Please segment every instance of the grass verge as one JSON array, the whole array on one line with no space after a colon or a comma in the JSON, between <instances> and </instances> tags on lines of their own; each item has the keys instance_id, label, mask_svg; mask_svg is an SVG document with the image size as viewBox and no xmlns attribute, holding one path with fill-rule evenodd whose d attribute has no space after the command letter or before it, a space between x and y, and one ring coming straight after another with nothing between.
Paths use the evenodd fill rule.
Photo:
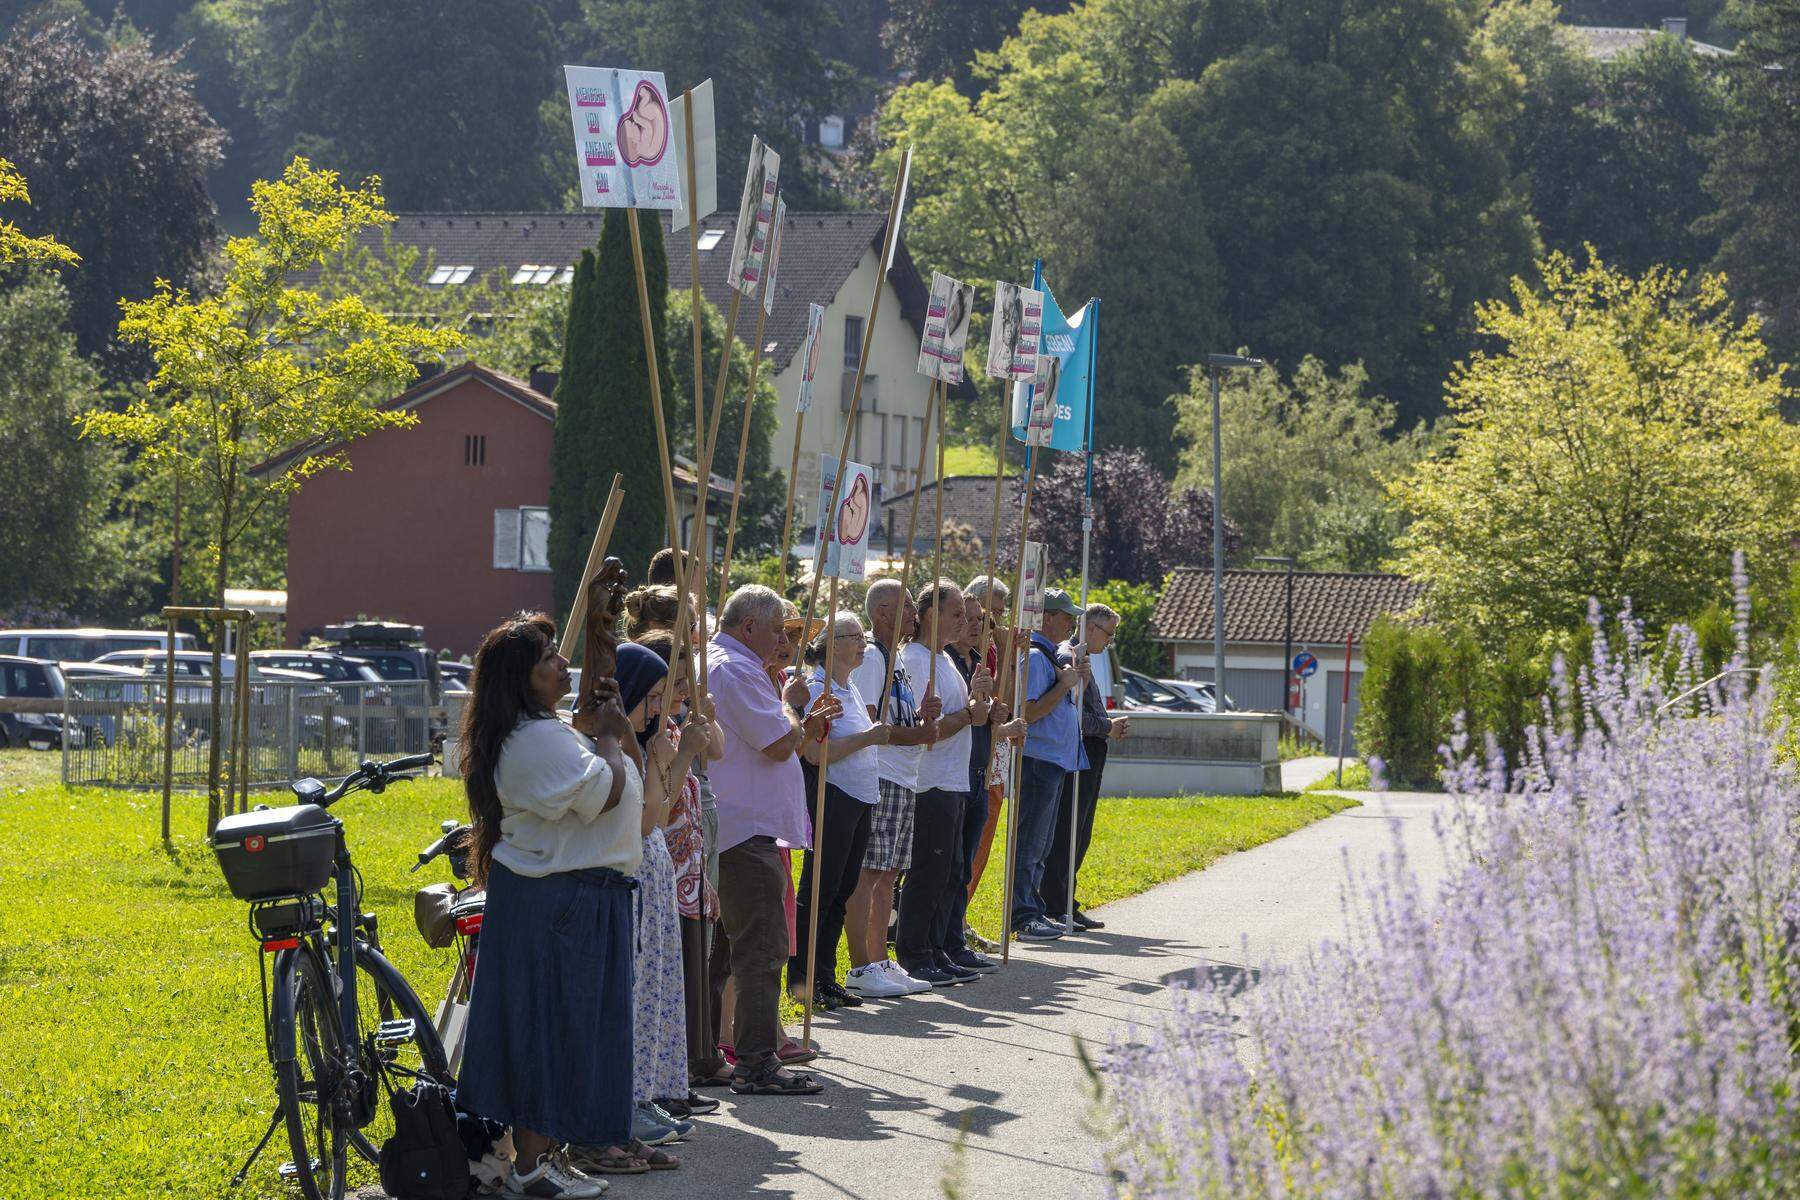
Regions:
<instances>
[{"instance_id":1,"label":"grass verge","mask_svg":"<svg viewBox=\"0 0 1800 1200\"><path fill-rule=\"evenodd\" d=\"M262 1131L275 1095L263 1045L256 946L245 929L246 907L230 897L203 836L204 799L185 795L175 800L176 841L166 849L157 837L158 797L152 793L65 789L54 782L56 755L0 756L0 793L8 805L0 840L0 1179L39 1179L42 1194L271 1198L289 1195L273 1173L284 1152L268 1151L242 1189L228 1189L226 1180ZM1352 805L1329 796L1106 800L1083 875L1082 900L1092 905L1127 896ZM385 950L433 1008L452 970L449 952L427 949L412 927L411 898L418 885L448 878L447 866L409 876L415 851L435 838L439 820L464 814L460 784L434 779L349 798L339 810L365 881L365 906L379 916ZM998 924L1001 841L973 909L976 924L991 933ZM364 1166L353 1182L372 1185L375 1173Z\"/></svg>"},{"instance_id":2,"label":"grass verge","mask_svg":"<svg viewBox=\"0 0 1800 1200\"><path fill-rule=\"evenodd\" d=\"M1338 782L1337 770L1333 769L1330 773L1306 786L1305 792L1310 794L1327 793L1339 790L1372 790L1373 782L1370 770L1365 761L1349 761L1344 764L1342 783Z\"/></svg>"}]
</instances>

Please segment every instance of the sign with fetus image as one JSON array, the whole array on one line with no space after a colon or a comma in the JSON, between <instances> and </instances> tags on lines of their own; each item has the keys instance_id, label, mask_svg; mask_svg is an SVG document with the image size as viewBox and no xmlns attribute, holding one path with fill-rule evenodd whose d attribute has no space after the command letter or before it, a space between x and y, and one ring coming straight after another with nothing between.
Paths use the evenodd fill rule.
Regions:
<instances>
[{"instance_id":1,"label":"sign with fetus image","mask_svg":"<svg viewBox=\"0 0 1800 1200\"><path fill-rule=\"evenodd\" d=\"M825 310L821 304L812 301L809 305L807 332L801 354L802 370L795 407L796 412L807 412L812 405L814 383L819 365Z\"/></svg>"},{"instance_id":2,"label":"sign with fetus image","mask_svg":"<svg viewBox=\"0 0 1800 1200\"><path fill-rule=\"evenodd\" d=\"M682 192L675 154L671 150L671 123L663 73L597 67L565 66L565 77L576 147L583 206L644 208L674 210L681 204Z\"/></svg>"},{"instance_id":3,"label":"sign with fetus image","mask_svg":"<svg viewBox=\"0 0 1800 1200\"><path fill-rule=\"evenodd\" d=\"M841 494L837 493L838 459L826 453L821 456L820 489L817 507L819 537L830 537L823 566L823 575L859 582L865 578L874 514L874 483L871 467L851 461L844 464L846 472ZM837 498L835 518L828 523L827 514L835 494Z\"/></svg>"},{"instance_id":4,"label":"sign with fetus image","mask_svg":"<svg viewBox=\"0 0 1800 1200\"><path fill-rule=\"evenodd\" d=\"M917 364L918 372L951 384L960 383L963 377L962 355L967 341L975 296L975 287L934 271Z\"/></svg>"},{"instance_id":5,"label":"sign with fetus image","mask_svg":"<svg viewBox=\"0 0 1800 1200\"><path fill-rule=\"evenodd\" d=\"M1028 381L1036 374L1043 313L1044 292L996 280L994 314L991 326L986 372L991 377Z\"/></svg>"},{"instance_id":6,"label":"sign with fetus image","mask_svg":"<svg viewBox=\"0 0 1800 1200\"><path fill-rule=\"evenodd\" d=\"M1045 577L1047 565L1047 547L1044 543L1029 541L1024 542L1020 594L1020 618L1023 628L1041 631L1044 612Z\"/></svg>"},{"instance_id":7,"label":"sign with fetus image","mask_svg":"<svg viewBox=\"0 0 1800 1200\"><path fill-rule=\"evenodd\" d=\"M781 157L759 138L753 135L749 161L739 208L727 278L728 283L745 296L753 295L762 276L771 236Z\"/></svg>"}]
</instances>

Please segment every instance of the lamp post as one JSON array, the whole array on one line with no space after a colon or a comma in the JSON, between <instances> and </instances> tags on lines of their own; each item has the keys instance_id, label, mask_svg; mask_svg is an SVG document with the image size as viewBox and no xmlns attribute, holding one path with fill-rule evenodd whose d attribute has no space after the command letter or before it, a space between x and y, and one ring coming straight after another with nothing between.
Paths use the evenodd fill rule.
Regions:
<instances>
[{"instance_id":1,"label":"lamp post","mask_svg":"<svg viewBox=\"0 0 1800 1200\"><path fill-rule=\"evenodd\" d=\"M1292 634L1293 624L1293 590L1295 559L1286 556L1260 555L1253 561L1285 567L1285 608L1283 668L1284 676L1283 712L1291 715L1291 701L1293 670Z\"/></svg>"},{"instance_id":2,"label":"lamp post","mask_svg":"<svg viewBox=\"0 0 1800 1200\"><path fill-rule=\"evenodd\" d=\"M1231 354L1208 354L1207 361L1211 385L1213 450L1213 506L1214 665L1215 712L1223 711L1225 688L1225 619L1224 596L1224 518L1222 506L1221 378L1225 370L1258 368L1266 365L1263 360Z\"/></svg>"}]
</instances>

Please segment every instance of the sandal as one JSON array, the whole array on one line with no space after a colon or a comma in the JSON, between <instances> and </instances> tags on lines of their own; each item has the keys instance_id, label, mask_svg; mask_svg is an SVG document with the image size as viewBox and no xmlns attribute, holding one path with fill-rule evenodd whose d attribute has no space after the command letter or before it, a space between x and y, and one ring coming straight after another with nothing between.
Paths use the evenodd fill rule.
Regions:
<instances>
[{"instance_id":1,"label":"sandal","mask_svg":"<svg viewBox=\"0 0 1800 1200\"><path fill-rule=\"evenodd\" d=\"M731 1086L734 1093L741 1095L771 1096L794 1095L812 1095L820 1093L823 1089L820 1083L810 1075L802 1073L791 1074L777 1068L754 1078L734 1078Z\"/></svg>"},{"instance_id":2,"label":"sandal","mask_svg":"<svg viewBox=\"0 0 1800 1200\"><path fill-rule=\"evenodd\" d=\"M691 1077L690 1086L694 1088L704 1088L727 1087L732 1083L733 1073L729 1067L722 1067L716 1072L709 1075L699 1075ZM718 1102L713 1102L716 1108Z\"/></svg>"},{"instance_id":3,"label":"sandal","mask_svg":"<svg viewBox=\"0 0 1800 1200\"><path fill-rule=\"evenodd\" d=\"M643 1162L647 1170L654 1171L673 1170L679 1168L681 1162L676 1157L635 1139L627 1148L633 1156Z\"/></svg>"},{"instance_id":4,"label":"sandal","mask_svg":"<svg viewBox=\"0 0 1800 1200\"><path fill-rule=\"evenodd\" d=\"M629 1174L643 1174L652 1169L644 1157L629 1147L622 1148L617 1146L601 1147L584 1146L572 1149L572 1160L577 1169L588 1175ZM632 1147L641 1146L641 1143L633 1142Z\"/></svg>"},{"instance_id":5,"label":"sandal","mask_svg":"<svg viewBox=\"0 0 1800 1200\"><path fill-rule=\"evenodd\" d=\"M818 1052L803 1046L797 1041L789 1039L782 1043L777 1052L777 1056L783 1065L797 1065L815 1061L818 1057Z\"/></svg>"}]
</instances>

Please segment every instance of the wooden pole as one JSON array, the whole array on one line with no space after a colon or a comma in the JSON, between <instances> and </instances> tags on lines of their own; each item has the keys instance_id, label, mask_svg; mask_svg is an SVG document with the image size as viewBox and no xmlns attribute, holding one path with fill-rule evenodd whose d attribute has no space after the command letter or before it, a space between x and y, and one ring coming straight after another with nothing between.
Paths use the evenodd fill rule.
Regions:
<instances>
[{"instance_id":1,"label":"wooden pole","mask_svg":"<svg viewBox=\"0 0 1800 1200\"><path fill-rule=\"evenodd\" d=\"M788 584L788 558L791 542L793 515L798 466L806 409L801 409L796 414L793 444L787 483L787 494L780 537L779 564L779 592L785 597Z\"/></svg>"},{"instance_id":2,"label":"wooden pole","mask_svg":"<svg viewBox=\"0 0 1800 1200\"><path fill-rule=\"evenodd\" d=\"M759 305L759 310L747 389L743 406L734 488L728 515L725 548L721 568L721 597L729 593L740 497L743 484L755 397L763 348L763 338L767 313L766 307Z\"/></svg>"},{"instance_id":3,"label":"wooden pole","mask_svg":"<svg viewBox=\"0 0 1800 1200\"><path fill-rule=\"evenodd\" d=\"M703 309L698 257L699 220L697 175L696 112L691 89L684 89L686 171L690 272L691 331L693 384L694 436L697 469L695 519L698 525L688 538L690 553L697 537L705 538L706 510L710 494L710 451L703 455L705 419L703 367ZM696 698L704 694L706 684L705 663L702 657ZM672 528L670 548L680 545ZM730 333L726 342L726 364L729 360ZM701 611L706 611L703 591Z\"/></svg>"},{"instance_id":4,"label":"wooden pole","mask_svg":"<svg viewBox=\"0 0 1800 1200\"><path fill-rule=\"evenodd\" d=\"M852 437L860 412L860 400L883 291L897 242L896 229L912 155L910 146L903 154L896 176L883 236L883 248L864 327L863 338L853 385L853 391L838 456L838 468L831 501L825 508L826 519L817 533L813 574L806 605L802 614L802 631L810 627L817 602L823 568L829 544L835 537L835 514L840 503Z\"/></svg>"},{"instance_id":5,"label":"wooden pole","mask_svg":"<svg viewBox=\"0 0 1800 1200\"><path fill-rule=\"evenodd\" d=\"M171 798L174 742L176 618L170 614L167 618L166 680L164 724L165 744L163 758L162 815L161 829L163 842L168 843L171 839Z\"/></svg>"},{"instance_id":6,"label":"wooden pole","mask_svg":"<svg viewBox=\"0 0 1800 1200\"><path fill-rule=\"evenodd\" d=\"M916 471L908 533L900 579L903 591L910 590L910 574L913 562L919 499L933 419L939 391L939 381L934 379L928 395L928 405L921 437L918 466ZM877 704L877 721L882 718L891 688L900 643L905 631L898 626L899 614L893 637L894 645L885 665L883 689Z\"/></svg>"},{"instance_id":7,"label":"wooden pole","mask_svg":"<svg viewBox=\"0 0 1800 1200\"><path fill-rule=\"evenodd\" d=\"M566 660L571 658L585 622L588 586L605 557L623 499L622 484L622 473L615 473L567 620L561 628L559 654Z\"/></svg>"},{"instance_id":8,"label":"wooden pole","mask_svg":"<svg viewBox=\"0 0 1800 1200\"><path fill-rule=\"evenodd\" d=\"M941 605L935 591L941 578L943 527L942 513L943 501L943 475L945 458L943 435L943 410L945 405L941 403L936 408L936 479L934 490L936 532L932 573L930 583L934 597L928 639L929 659L927 696L935 694L937 662L939 650L939 614Z\"/></svg>"},{"instance_id":9,"label":"wooden pole","mask_svg":"<svg viewBox=\"0 0 1800 1200\"><path fill-rule=\"evenodd\" d=\"M992 531L988 544L988 557L987 574L991 595L997 576L997 552L1001 529L1002 497L1006 480L1005 465L1005 448L1008 422L1003 417L998 430L996 449L996 478L994 499L992 509ZM990 643L990 621L984 619L979 642L977 665L984 665ZM986 601L984 596L983 604L985 612ZM992 757L990 752L990 770Z\"/></svg>"},{"instance_id":10,"label":"wooden pole","mask_svg":"<svg viewBox=\"0 0 1800 1200\"><path fill-rule=\"evenodd\" d=\"M1009 963L1012 914L1012 885L1016 863L1018 816L1018 797L1021 769L1015 769L1009 782L1007 839L1003 901L1002 962ZM1026 542L1028 538L1031 505L1041 448L1033 447L1028 453L1029 460L1026 487L1022 504L1013 608L1015 636L1023 631L1023 579ZM1024 672L1015 670L1015 709L1022 715L1023 705L1021 698Z\"/></svg>"},{"instance_id":11,"label":"wooden pole","mask_svg":"<svg viewBox=\"0 0 1800 1200\"><path fill-rule=\"evenodd\" d=\"M822 867L819 856L825 830L826 810L825 806L829 757L829 736L821 741L818 767L811 854L812 862L809 908L807 966L804 983L804 1013L802 1047L809 1047L813 1016L815 983L819 949L818 929ZM832 694L839 578L835 573L830 584L828 603L829 620L825 630L826 644L822 698ZM829 948L835 959L836 945Z\"/></svg>"},{"instance_id":12,"label":"wooden pole","mask_svg":"<svg viewBox=\"0 0 1800 1200\"><path fill-rule=\"evenodd\" d=\"M660 377L637 210L628 207L627 217L635 271L642 333L661 463L664 500L671 547L678 547L680 543L667 429L662 398ZM672 668L663 680L662 712L671 712L677 672ZM676 630L684 630L688 611L689 589L679 588ZM706 492L707 477L703 472L697 482L703 505Z\"/></svg>"},{"instance_id":13,"label":"wooden pole","mask_svg":"<svg viewBox=\"0 0 1800 1200\"><path fill-rule=\"evenodd\" d=\"M742 297L734 286L730 301L718 375L715 385L712 413L703 442L698 421L696 425L697 481L696 527L688 539L690 556L699 547L698 563L710 567L710 530L705 519L706 503L710 496L711 465L714 457L729 374L729 363ZM703 622L710 590L708 574L702 569L699 578L699 599ZM707 664L703 655L698 667L698 695L706 695L708 682Z\"/></svg>"},{"instance_id":14,"label":"wooden pole","mask_svg":"<svg viewBox=\"0 0 1800 1200\"><path fill-rule=\"evenodd\" d=\"M249 649L249 634L253 623L248 618L237 621L236 689L234 715L237 733L235 761L237 765L233 773L233 789L238 797L235 809L228 807L228 811L248 812L249 774L251 757L249 716L251 689Z\"/></svg>"}]
</instances>

